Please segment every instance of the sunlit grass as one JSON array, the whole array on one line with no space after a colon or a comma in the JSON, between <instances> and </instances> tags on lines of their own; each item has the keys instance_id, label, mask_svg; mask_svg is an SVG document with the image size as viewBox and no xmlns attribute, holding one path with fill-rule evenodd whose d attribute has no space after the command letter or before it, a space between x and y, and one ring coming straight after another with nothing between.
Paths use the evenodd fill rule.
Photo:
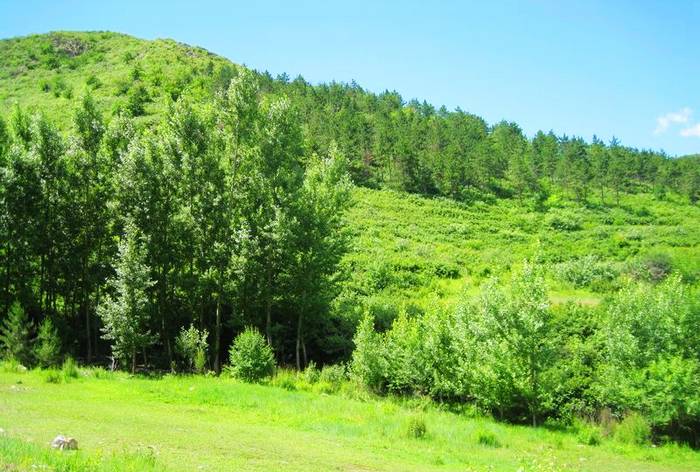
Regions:
<instances>
[{"instance_id":1,"label":"sunlit grass","mask_svg":"<svg viewBox=\"0 0 700 472\"><path fill-rule=\"evenodd\" d=\"M346 382L332 394L321 392L315 384L304 383L300 375L289 372L287 388L277 378L268 385L250 385L226 378L164 376L159 379L148 379L90 369L81 371L79 378L60 383L47 383L44 371L0 372L0 427L6 431L0 446L0 464L26 464L32 461L55 466L72 455L48 449L48 443L59 433L76 437L81 445L73 470L96 470L80 466L90 460L110 464L114 454L126 464L147 462L148 467L176 470L459 470L618 470L699 470L700 454L679 446L648 447L620 443L604 436L599 445L583 445L575 428L561 430L507 425L476 415L472 410L458 416L422 399L377 398Z\"/></svg>"}]
</instances>

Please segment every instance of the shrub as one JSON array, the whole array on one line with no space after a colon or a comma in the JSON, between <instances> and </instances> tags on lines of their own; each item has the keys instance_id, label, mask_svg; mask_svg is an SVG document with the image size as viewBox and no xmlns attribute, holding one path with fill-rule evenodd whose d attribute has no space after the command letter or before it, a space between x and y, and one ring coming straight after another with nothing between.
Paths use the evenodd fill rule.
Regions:
<instances>
[{"instance_id":1,"label":"shrub","mask_svg":"<svg viewBox=\"0 0 700 472\"><path fill-rule=\"evenodd\" d=\"M302 373L302 377L307 383L312 384L316 383L319 380L320 372L315 363L311 361Z\"/></svg>"},{"instance_id":2,"label":"shrub","mask_svg":"<svg viewBox=\"0 0 700 472\"><path fill-rule=\"evenodd\" d=\"M50 318L46 318L39 327L38 334L34 350L34 355L39 365L44 368L54 366L58 363L60 354L60 340L57 332Z\"/></svg>"},{"instance_id":3,"label":"shrub","mask_svg":"<svg viewBox=\"0 0 700 472\"><path fill-rule=\"evenodd\" d=\"M624 443L641 445L648 444L651 438L651 428L649 422L640 413L632 412L625 417L617 426L614 433L616 441L617 440Z\"/></svg>"},{"instance_id":4,"label":"shrub","mask_svg":"<svg viewBox=\"0 0 700 472\"><path fill-rule=\"evenodd\" d=\"M582 226L581 220L579 216L568 212L557 212L549 215L546 221L547 225L554 229L567 232L580 230Z\"/></svg>"},{"instance_id":5,"label":"shrub","mask_svg":"<svg viewBox=\"0 0 700 472\"><path fill-rule=\"evenodd\" d=\"M187 329L182 328L176 339L175 346L178 353L183 359L188 366L189 370L199 373L203 373L205 369L206 365L208 345L207 342L208 334L208 330L199 330L192 325Z\"/></svg>"},{"instance_id":6,"label":"shrub","mask_svg":"<svg viewBox=\"0 0 700 472\"><path fill-rule=\"evenodd\" d=\"M386 360L382 338L374 329L372 318L367 314L360 324L354 337L355 349L352 356L351 367L352 373L359 382L369 388L375 391L382 391L386 385Z\"/></svg>"},{"instance_id":7,"label":"shrub","mask_svg":"<svg viewBox=\"0 0 700 472\"><path fill-rule=\"evenodd\" d=\"M570 283L578 288L601 284L611 281L616 278L618 274L610 264L601 262L597 256L592 255L588 255L581 258L568 261L556 265L554 270L557 277L560 279Z\"/></svg>"},{"instance_id":8,"label":"shrub","mask_svg":"<svg viewBox=\"0 0 700 472\"><path fill-rule=\"evenodd\" d=\"M72 378L78 378L79 374L78 371L77 366L73 358L69 356L65 360L62 366L61 371L63 377L66 381Z\"/></svg>"},{"instance_id":9,"label":"shrub","mask_svg":"<svg viewBox=\"0 0 700 472\"><path fill-rule=\"evenodd\" d=\"M673 269L673 261L669 255L662 253L657 253L644 256L630 263L628 271L635 279L653 282L658 282L664 279L670 274Z\"/></svg>"},{"instance_id":10,"label":"shrub","mask_svg":"<svg viewBox=\"0 0 700 472\"><path fill-rule=\"evenodd\" d=\"M267 342L257 329L248 327L236 337L230 349L229 354L230 365L229 371L233 377L250 382L256 382L272 375L274 370L275 364L274 358L272 350Z\"/></svg>"},{"instance_id":11,"label":"shrub","mask_svg":"<svg viewBox=\"0 0 700 472\"><path fill-rule=\"evenodd\" d=\"M21 364L15 359L9 358L11 359L0 361L0 372L11 373L23 373L27 371L27 368Z\"/></svg>"},{"instance_id":12,"label":"shrub","mask_svg":"<svg viewBox=\"0 0 700 472\"><path fill-rule=\"evenodd\" d=\"M133 117L137 117L145 114L145 104L151 101L150 95L144 85L139 84L131 88L128 93L128 98L126 107Z\"/></svg>"},{"instance_id":13,"label":"shrub","mask_svg":"<svg viewBox=\"0 0 700 472\"><path fill-rule=\"evenodd\" d=\"M475 434L475 438L477 443L484 446L490 447L497 448L501 446L501 444L496 435L492 431L484 430L479 429Z\"/></svg>"},{"instance_id":14,"label":"shrub","mask_svg":"<svg viewBox=\"0 0 700 472\"><path fill-rule=\"evenodd\" d=\"M424 417L421 415L417 415L410 417L406 425L406 433L408 437L413 438L420 439L425 437L427 433L427 426Z\"/></svg>"},{"instance_id":15,"label":"shrub","mask_svg":"<svg viewBox=\"0 0 700 472\"><path fill-rule=\"evenodd\" d=\"M578 432L577 439L580 444L591 446L596 446L601 444L602 440L602 435L600 429L590 424L586 423L582 423L582 424L578 426Z\"/></svg>"},{"instance_id":16,"label":"shrub","mask_svg":"<svg viewBox=\"0 0 700 472\"><path fill-rule=\"evenodd\" d=\"M60 384L62 382L63 378L61 372L53 369L46 371L45 380L45 382L50 383L56 384Z\"/></svg>"},{"instance_id":17,"label":"shrub","mask_svg":"<svg viewBox=\"0 0 700 472\"><path fill-rule=\"evenodd\" d=\"M90 89L95 90L101 87L102 86L102 82L100 80L96 75L92 74L86 80L86 84Z\"/></svg>"},{"instance_id":18,"label":"shrub","mask_svg":"<svg viewBox=\"0 0 700 472\"><path fill-rule=\"evenodd\" d=\"M296 372L288 369L278 369L273 378L271 380L269 385L281 388L289 391L293 391L297 390L297 376Z\"/></svg>"},{"instance_id":19,"label":"shrub","mask_svg":"<svg viewBox=\"0 0 700 472\"><path fill-rule=\"evenodd\" d=\"M345 365L341 364L337 364L333 365L327 365L323 367L319 375L319 382L325 382L335 385L339 385L347 379L347 375Z\"/></svg>"}]
</instances>

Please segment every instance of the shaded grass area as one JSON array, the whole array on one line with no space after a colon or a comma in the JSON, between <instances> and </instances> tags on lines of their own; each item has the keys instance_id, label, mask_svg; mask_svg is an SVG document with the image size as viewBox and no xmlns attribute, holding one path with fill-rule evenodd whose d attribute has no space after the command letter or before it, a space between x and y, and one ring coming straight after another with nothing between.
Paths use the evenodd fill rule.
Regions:
<instances>
[{"instance_id":1,"label":"shaded grass area","mask_svg":"<svg viewBox=\"0 0 700 472\"><path fill-rule=\"evenodd\" d=\"M84 370L78 378L68 378L60 383L47 383L45 371L0 373L0 426L10 439L2 439L0 464L34 461L51 464L50 460L77 461L73 470L103 470L79 467L82 462L111 460L113 452L127 465L143 463L154 470L161 466L169 470L519 470L629 470L646 471L699 470L700 454L674 444L660 447L625 445L603 437L598 445L585 445L574 431L504 425L489 419L453 414L425 402L376 399L358 389L345 389L345 395L331 395L240 383L231 379L199 377L132 378L97 370ZM73 456L57 455L45 445L59 432L79 439L81 451Z\"/></svg>"}]
</instances>

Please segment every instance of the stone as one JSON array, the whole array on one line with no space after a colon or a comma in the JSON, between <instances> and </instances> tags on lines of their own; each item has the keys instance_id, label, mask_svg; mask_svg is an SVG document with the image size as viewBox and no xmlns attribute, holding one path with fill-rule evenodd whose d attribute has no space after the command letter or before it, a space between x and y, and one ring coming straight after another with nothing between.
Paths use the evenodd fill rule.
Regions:
<instances>
[{"instance_id":1,"label":"stone","mask_svg":"<svg viewBox=\"0 0 700 472\"><path fill-rule=\"evenodd\" d=\"M51 443L51 447L56 449L63 450L78 450L78 444L76 439L68 437L62 435L58 435Z\"/></svg>"}]
</instances>

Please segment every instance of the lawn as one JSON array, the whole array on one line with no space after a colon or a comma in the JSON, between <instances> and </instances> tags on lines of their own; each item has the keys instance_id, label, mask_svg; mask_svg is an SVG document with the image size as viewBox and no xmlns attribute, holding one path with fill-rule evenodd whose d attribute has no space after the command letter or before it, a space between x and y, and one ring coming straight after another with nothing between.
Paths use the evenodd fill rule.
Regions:
<instances>
[{"instance_id":1,"label":"lawn","mask_svg":"<svg viewBox=\"0 0 700 472\"><path fill-rule=\"evenodd\" d=\"M167 376L156 380L95 370L85 370L75 379L51 384L45 371L0 372L0 458L0 468L11 470L34 470L32 465L47 464L59 470L151 469L156 470L460 470L550 471L563 470L590 471L613 470L656 471L691 471L700 469L700 453L673 444L659 447L626 445L604 438L598 446L583 445L577 432L500 424L488 419L455 414L415 401L410 404L389 399L377 399L348 387L345 394L333 395L246 384L227 378ZM81 449L78 453L49 450L48 443L59 433L77 438ZM410 433L410 424L425 422L426 435L418 438Z\"/></svg>"}]
</instances>

